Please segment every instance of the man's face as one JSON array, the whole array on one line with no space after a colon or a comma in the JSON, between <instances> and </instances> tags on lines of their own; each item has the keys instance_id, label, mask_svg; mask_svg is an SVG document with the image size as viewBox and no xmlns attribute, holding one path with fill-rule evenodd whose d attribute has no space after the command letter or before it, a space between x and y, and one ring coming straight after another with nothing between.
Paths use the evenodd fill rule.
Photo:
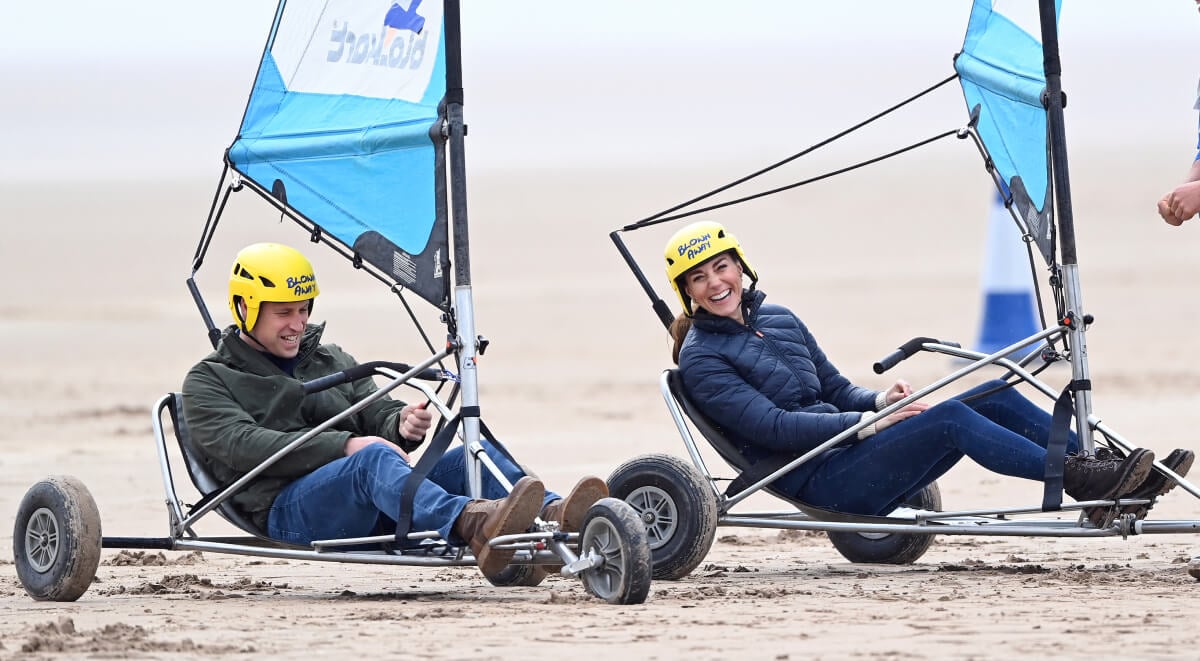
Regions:
<instances>
[{"instance_id":1,"label":"man's face","mask_svg":"<svg viewBox=\"0 0 1200 661\"><path fill-rule=\"evenodd\" d=\"M277 302L263 302L260 306L259 314L249 338L256 342L265 351L282 358L292 358L298 354L301 339L308 320L311 300L300 302L281 303Z\"/></svg>"}]
</instances>

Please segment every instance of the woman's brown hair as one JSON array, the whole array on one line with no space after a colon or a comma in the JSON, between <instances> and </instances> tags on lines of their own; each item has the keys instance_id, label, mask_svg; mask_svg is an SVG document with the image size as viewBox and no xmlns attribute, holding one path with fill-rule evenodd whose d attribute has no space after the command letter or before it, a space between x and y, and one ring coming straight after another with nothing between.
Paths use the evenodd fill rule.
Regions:
<instances>
[{"instance_id":1,"label":"woman's brown hair","mask_svg":"<svg viewBox=\"0 0 1200 661\"><path fill-rule=\"evenodd\" d=\"M682 344L692 326L693 321L691 317L681 313L675 319L672 323L669 330L671 337L673 341L672 356L674 363L678 365L679 361L679 355Z\"/></svg>"}]
</instances>

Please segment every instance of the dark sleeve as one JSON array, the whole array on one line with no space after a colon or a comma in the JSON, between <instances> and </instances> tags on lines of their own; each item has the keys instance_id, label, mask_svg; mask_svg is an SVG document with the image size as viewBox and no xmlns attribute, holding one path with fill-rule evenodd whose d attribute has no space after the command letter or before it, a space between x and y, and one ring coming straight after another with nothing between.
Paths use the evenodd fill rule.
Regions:
<instances>
[{"instance_id":1,"label":"dark sleeve","mask_svg":"<svg viewBox=\"0 0 1200 661\"><path fill-rule=\"evenodd\" d=\"M238 402L208 364L200 363L189 372L183 384L183 411L194 441L212 459L222 463L239 473L246 473L302 435L303 431L281 432L261 427ZM352 433L345 431L326 431L315 436L299 447L294 449L264 471L265 476L292 478L303 476L323 465L343 456L345 443ZM303 396L300 384L296 382L295 392L277 392L269 395L280 399L280 405L298 407ZM293 397L295 403L284 401Z\"/></svg>"},{"instance_id":2,"label":"dark sleeve","mask_svg":"<svg viewBox=\"0 0 1200 661\"><path fill-rule=\"evenodd\" d=\"M861 413L841 413L790 411L777 407L771 400L745 381L735 368L721 356L698 349L681 358L680 370L685 388L701 410L720 426L736 431L737 435L765 448L802 454L812 449L860 421Z\"/></svg>"},{"instance_id":3,"label":"dark sleeve","mask_svg":"<svg viewBox=\"0 0 1200 661\"><path fill-rule=\"evenodd\" d=\"M801 331L817 371L817 375L821 385L821 399L833 405L840 411L874 411L875 401L878 392L851 383L828 359L811 333L804 324L797 319Z\"/></svg>"}]
</instances>

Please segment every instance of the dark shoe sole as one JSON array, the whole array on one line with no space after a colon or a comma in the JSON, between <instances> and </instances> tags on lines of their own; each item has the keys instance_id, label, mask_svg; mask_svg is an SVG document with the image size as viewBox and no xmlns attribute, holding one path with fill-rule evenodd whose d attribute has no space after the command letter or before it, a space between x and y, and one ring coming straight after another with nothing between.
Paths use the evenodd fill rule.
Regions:
<instances>
[{"instance_id":1,"label":"dark shoe sole","mask_svg":"<svg viewBox=\"0 0 1200 661\"><path fill-rule=\"evenodd\" d=\"M1172 490L1178 483L1157 470L1152 470L1150 474L1146 479L1134 492L1122 497L1126 498L1154 500ZM1189 450L1181 449L1175 449L1160 463L1181 477L1185 477L1195 460L1195 453ZM1147 515L1154 503L1131 505L1122 508L1121 514L1133 513L1137 519L1142 519Z\"/></svg>"},{"instance_id":2,"label":"dark shoe sole","mask_svg":"<svg viewBox=\"0 0 1200 661\"><path fill-rule=\"evenodd\" d=\"M479 531L471 546L478 549L476 560L479 570L486 576L494 576L509 564L516 550L494 548L488 545L488 541L498 536L522 533L528 530L541 508L544 495L544 485L538 480L531 477L522 477L514 486L501 509L492 515Z\"/></svg>"},{"instance_id":3,"label":"dark shoe sole","mask_svg":"<svg viewBox=\"0 0 1200 661\"><path fill-rule=\"evenodd\" d=\"M581 478L564 500L559 523L561 532L580 532L580 527L587 512L597 501L609 495L607 484L602 479L592 476Z\"/></svg>"},{"instance_id":4,"label":"dark shoe sole","mask_svg":"<svg viewBox=\"0 0 1200 661\"><path fill-rule=\"evenodd\" d=\"M1105 499L1116 499L1137 489L1148 477L1153 467L1154 453L1146 448L1137 448L1131 452L1124 461L1126 468L1125 473L1117 486L1107 495ZM1115 507L1093 507L1084 509L1085 516L1098 528L1108 528L1116 517L1119 509Z\"/></svg>"}]
</instances>

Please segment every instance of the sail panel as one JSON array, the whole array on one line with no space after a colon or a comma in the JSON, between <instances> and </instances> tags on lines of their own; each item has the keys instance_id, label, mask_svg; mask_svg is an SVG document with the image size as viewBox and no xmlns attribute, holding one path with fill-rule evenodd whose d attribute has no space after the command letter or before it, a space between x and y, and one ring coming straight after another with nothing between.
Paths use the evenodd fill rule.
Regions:
<instances>
[{"instance_id":1,"label":"sail panel","mask_svg":"<svg viewBox=\"0 0 1200 661\"><path fill-rule=\"evenodd\" d=\"M1045 85L1041 42L1007 16L999 12L992 0L976 0L973 5L963 46L955 61L968 111L977 117L976 130L1005 186L1004 194L1015 206L1047 262L1054 260L1053 212L1047 112L1042 101ZM1056 4L1056 11L1062 7L1060 0Z\"/></svg>"},{"instance_id":2,"label":"sail panel","mask_svg":"<svg viewBox=\"0 0 1200 661\"><path fill-rule=\"evenodd\" d=\"M391 3L368 0L282 0L237 138L228 151L229 161L235 169L399 283L445 310L449 305L449 261L441 103L445 94L445 46L442 36L442 3L418 0Z\"/></svg>"}]
</instances>

